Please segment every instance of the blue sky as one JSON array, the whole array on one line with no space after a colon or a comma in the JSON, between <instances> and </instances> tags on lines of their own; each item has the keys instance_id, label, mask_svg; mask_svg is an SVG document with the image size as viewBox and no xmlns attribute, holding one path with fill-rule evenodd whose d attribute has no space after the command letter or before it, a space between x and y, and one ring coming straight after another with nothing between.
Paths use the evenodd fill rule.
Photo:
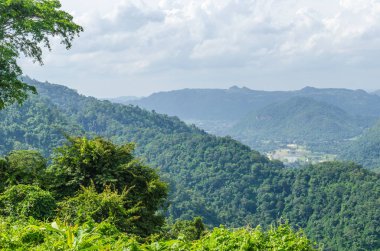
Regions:
<instances>
[{"instance_id":1,"label":"blue sky","mask_svg":"<svg viewBox=\"0 0 380 251\"><path fill-rule=\"evenodd\" d=\"M73 49L66 51L58 43L52 47L54 51L44 54L45 64L42 68L25 59L19 59L25 74L42 81L48 81L69 86L84 94L99 97L132 96L143 96L159 91L186 88L227 88L233 85L244 86L254 89L275 90L299 89L307 85L318 87L339 87L357 89L380 89L380 0L374 0L186 0L127 0L61 0L64 9L70 12L78 23L84 26L85 32L74 43Z\"/></svg>"}]
</instances>

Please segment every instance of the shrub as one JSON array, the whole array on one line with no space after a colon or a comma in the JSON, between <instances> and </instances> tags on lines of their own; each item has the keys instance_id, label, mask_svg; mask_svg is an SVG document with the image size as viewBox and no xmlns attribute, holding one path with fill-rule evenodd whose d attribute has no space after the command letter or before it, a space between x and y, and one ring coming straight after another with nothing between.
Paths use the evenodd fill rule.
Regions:
<instances>
[{"instance_id":1,"label":"shrub","mask_svg":"<svg viewBox=\"0 0 380 251\"><path fill-rule=\"evenodd\" d=\"M120 194L115 191L112 191L108 186L103 192L98 193L93 185L87 188L82 187L82 190L75 196L67 199L59 203L58 217L65 222L72 224L82 224L88 221L95 221L96 223L100 223L106 221L113 225L115 225L119 230L133 233L136 228L135 221L139 218L138 213L141 209L138 205L128 209L125 208L128 193L126 191Z\"/></svg>"},{"instance_id":2,"label":"shrub","mask_svg":"<svg viewBox=\"0 0 380 251\"><path fill-rule=\"evenodd\" d=\"M10 187L3 192L0 196L0 211L3 216L6 216L18 218L31 217L41 220L45 220L54 216L56 207L56 203L54 198L49 192L45 191L40 188L36 186L30 185L16 185Z\"/></svg>"},{"instance_id":3,"label":"shrub","mask_svg":"<svg viewBox=\"0 0 380 251\"><path fill-rule=\"evenodd\" d=\"M188 220L177 220L173 225L168 228L167 234L168 238L175 239L180 238L189 241L198 240L201 238L205 231L205 227L200 217L195 217L192 221Z\"/></svg>"}]
</instances>

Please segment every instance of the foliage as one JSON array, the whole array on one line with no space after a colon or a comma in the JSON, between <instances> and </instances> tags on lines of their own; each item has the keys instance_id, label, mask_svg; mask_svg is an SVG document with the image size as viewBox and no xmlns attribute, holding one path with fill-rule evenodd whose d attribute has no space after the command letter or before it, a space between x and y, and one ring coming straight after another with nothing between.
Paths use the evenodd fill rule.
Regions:
<instances>
[{"instance_id":1,"label":"foliage","mask_svg":"<svg viewBox=\"0 0 380 251\"><path fill-rule=\"evenodd\" d=\"M297 225L303 228L307 234L317 240L322 240L325 245L335 250L376 250L380 248L380 175L375 174L364 169L360 166L354 163L328 162L299 169L295 172L289 174L292 181L291 188L291 193L285 198L284 203L283 216L291 222L297 222ZM330 236L326 239L324 236Z\"/></svg>"},{"instance_id":2,"label":"foliage","mask_svg":"<svg viewBox=\"0 0 380 251\"><path fill-rule=\"evenodd\" d=\"M168 226L166 232L165 231L166 238L173 239L182 239L188 241L198 240L203 236L206 231L206 227L202 221L201 217L196 217L192 220L178 220L173 224Z\"/></svg>"},{"instance_id":3,"label":"foliage","mask_svg":"<svg viewBox=\"0 0 380 251\"><path fill-rule=\"evenodd\" d=\"M42 46L51 49L49 37L60 37L61 43L69 49L75 36L80 33L83 29L72 21L73 17L60 9L61 5L58 0L5 0L0 2L0 91L0 109L16 101L20 103L26 99L29 91L36 92L34 87L26 84L19 80L22 72L16 61L20 53L42 64Z\"/></svg>"},{"instance_id":4,"label":"foliage","mask_svg":"<svg viewBox=\"0 0 380 251\"><path fill-rule=\"evenodd\" d=\"M4 158L0 158L0 192L2 192L5 188L5 182L7 175L7 170L9 169L9 165L8 161Z\"/></svg>"},{"instance_id":5,"label":"foliage","mask_svg":"<svg viewBox=\"0 0 380 251\"><path fill-rule=\"evenodd\" d=\"M313 243L304 236L303 232L294 232L289 225L281 225L277 227L271 227L267 232L263 232L260 227L253 229L240 229L236 231L230 231L224 228L217 228L198 242L190 248L193 250L255 250L306 250L315 250Z\"/></svg>"},{"instance_id":6,"label":"foliage","mask_svg":"<svg viewBox=\"0 0 380 251\"><path fill-rule=\"evenodd\" d=\"M156 172L152 169L142 164L139 160L134 158L133 153L134 148L133 144L125 144L118 147L109 141L98 137L90 140L84 137L82 138L69 138L67 143L57 149L51 165L48 170L52 180L54 180L50 187L58 197L69 196L73 196L80 188L80 186L88 186L93 184L97 191L101 192L108 186L114 187L119 192L123 192L126 188L128 191L128 200L126 200L124 205L126 210L131 210L138 205L141 209L139 212L139 217L134 224L141 235L146 235L156 231L158 227L164 223L163 216L156 213L163 205L167 196L167 189L166 184L162 182Z\"/></svg>"},{"instance_id":7,"label":"foliage","mask_svg":"<svg viewBox=\"0 0 380 251\"><path fill-rule=\"evenodd\" d=\"M2 181L5 186L10 186L19 184L23 184L42 185L44 177L45 170L47 165L45 158L37 151L31 150L21 150L17 151L13 151L4 159L7 163L7 169L6 167L1 178L5 180Z\"/></svg>"},{"instance_id":8,"label":"foliage","mask_svg":"<svg viewBox=\"0 0 380 251\"><path fill-rule=\"evenodd\" d=\"M52 150L66 142L63 132L75 135L80 133L81 129L70 119L62 114L49 100L36 95L32 95L24 102L23 106L15 105L17 104L8 107L0 113L0 119L1 123L0 130L0 152L7 153L14 150L28 149L39 149L45 157L49 155Z\"/></svg>"},{"instance_id":9,"label":"foliage","mask_svg":"<svg viewBox=\"0 0 380 251\"><path fill-rule=\"evenodd\" d=\"M54 197L47 191L43 190L37 186L27 185L17 185L7 188L0 196L0 210L1 214L7 216L16 218L31 217L42 220L47 219L53 217L55 213L56 203Z\"/></svg>"},{"instance_id":10,"label":"foliage","mask_svg":"<svg viewBox=\"0 0 380 251\"><path fill-rule=\"evenodd\" d=\"M166 240L162 239L151 242L140 243L134 236L126 235L116 230L107 222L98 223L88 222L81 225L65 225L59 222L45 223L35 221L29 222L22 221L12 223L0 218L0 230L3 234L0 237L0 249L5 250L18 250L22 249L35 250L133 250L137 251L164 250L253 250L285 250L300 251L315 250L315 244L308 240L301 231L294 231L287 225L281 225L272 228L266 232L259 227L255 229L245 229L229 230L225 228L217 228L200 239L199 240L191 241L180 239L172 239Z\"/></svg>"},{"instance_id":11,"label":"foliage","mask_svg":"<svg viewBox=\"0 0 380 251\"><path fill-rule=\"evenodd\" d=\"M78 224L82 224L90 220L99 223L106 221L115 226L121 231L131 233L135 233L136 229L135 221L140 218L139 213L141 209L138 204L133 207L126 209L125 206L127 203L128 195L127 191L119 194L108 187L101 193L97 193L93 185L87 188L82 187L82 190L75 196L62 201L58 204L59 208L58 217L71 225Z\"/></svg>"},{"instance_id":12,"label":"foliage","mask_svg":"<svg viewBox=\"0 0 380 251\"><path fill-rule=\"evenodd\" d=\"M25 150L13 151L4 159L0 159L1 184L6 190L0 198L0 209L2 215L16 217L33 217L39 219L50 217L56 214L55 198L59 201L59 216L70 223L82 223L90 219L96 222L108 221L121 230L141 236L146 236L159 231L164 223L164 217L159 211L164 205L167 195L167 187L154 170L144 165L133 156L133 144L118 146L100 137L91 140L86 138L71 138L66 144L59 148L50 166L46 167L46 160L38 152ZM49 192L43 190L39 187L47 188ZM11 186L15 184L22 184L24 185Z\"/></svg>"},{"instance_id":13,"label":"foliage","mask_svg":"<svg viewBox=\"0 0 380 251\"><path fill-rule=\"evenodd\" d=\"M371 169L380 168L380 120L372 127L366 131L359 137L354 140L349 142L345 144L340 147L340 158L357 162Z\"/></svg>"},{"instance_id":14,"label":"foliage","mask_svg":"<svg viewBox=\"0 0 380 251\"><path fill-rule=\"evenodd\" d=\"M15 145L2 143L14 138L22 144L26 144L28 139L44 136L44 144L39 145L38 140L24 146L42 148L48 154L56 145L65 140L63 135L54 134L48 139L49 129L43 126L49 118L59 118L63 128L70 132L74 126L91 138L96 134L107 138L120 146L131 141L136 142L136 154L151 166L157 168L160 175L169 185L169 197L167 215L171 223L177 220L190 220L197 216L201 216L205 224L212 226L224 224L228 227L255 226L260 225L265 229L282 217L288 218L293 226L302 226L310 238L326 245L326 249L345 250L350 245L352 250L377 250L380 246L377 240L380 232L378 218L379 199L380 176L349 163L328 163L295 169L287 169L279 162L269 160L264 156L244 145L228 137L223 138L210 135L194 127L188 126L176 118L143 110L137 107L120 105L85 97L68 88L61 86L32 82L37 85L40 96L27 101L22 108L11 107L1 112L0 129L0 145L5 153ZM36 105L46 109L46 113L38 113L34 116L28 115L37 110ZM86 147L86 152L92 153L94 148ZM89 167L82 163L80 166L85 170ZM129 209L140 200L135 200ZM34 118L35 123L29 123ZM73 156L79 156L77 151Z\"/></svg>"},{"instance_id":15,"label":"foliage","mask_svg":"<svg viewBox=\"0 0 380 251\"><path fill-rule=\"evenodd\" d=\"M2 38L0 41L0 97L0 109L2 109L7 105L11 104L15 102L21 103L27 98L28 92L36 93L36 89L32 86L27 85L17 78L22 74L21 68L17 64L16 58L18 57L18 53L14 51L2 42Z\"/></svg>"},{"instance_id":16,"label":"foliage","mask_svg":"<svg viewBox=\"0 0 380 251\"><path fill-rule=\"evenodd\" d=\"M56 178L52 189L57 190L57 194L61 196L73 196L80 188L80 186L88 186L93 183L97 191L102 191L105 186L110 185L117 187L117 189L122 190L127 186L132 186L132 184L122 182L124 175L132 175L126 171L124 165L138 164L131 161L135 158L132 156L133 148L133 144L126 144L119 147L106 140L101 138L97 138L90 140L85 137L81 138L69 138L67 143L56 149L52 160L52 164L48 171ZM142 168L140 166L135 168Z\"/></svg>"}]
</instances>

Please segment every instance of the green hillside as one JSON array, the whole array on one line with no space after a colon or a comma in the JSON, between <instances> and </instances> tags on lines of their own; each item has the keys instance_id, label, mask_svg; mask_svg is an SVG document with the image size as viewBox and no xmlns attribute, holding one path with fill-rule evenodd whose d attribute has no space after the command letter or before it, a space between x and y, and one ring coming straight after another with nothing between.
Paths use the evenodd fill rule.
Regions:
<instances>
[{"instance_id":1,"label":"green hillside","mask_svg":"<svg viewBox=\"0 0 380 251\"><path fill-rule=\"evenodd\" d=\"M259 147L262 141L269 141L287 143L295 143L303 145L314 144L325 144L351 138L359 134L362 130L357 120L338 107L309 98L301 97L295 97L284 102L272 104L256 112L249 114L239 122L230 130L230 134L234 137L247 144Z\"/></svg>"},{"instance_id":2,"label":"green hillside","mask_svg":"<svg viewBox=\"0 0 380 251\"><path fill-rule=\"evenodd\" d=\"M363 165L371 169L377 169L377 171L380 171L380 122L364 132L361 136L354 140L346 144L341 147L340 158L342 159L354 161Z\"/></svg>"},{"instance_id":3,"label":"green hillside","mask_svg":"<svg viewBox=\"0 0 380 251\"><path fill-rule=\"evenodd\" d=\"M77 135L102 136L120 144L132 141L137 143L136 153L148 164L158 169L162 179L169 183L169 204L167 208L167 216L169 221L176 219L190 219L194 216L202 216L206 224L215 225L223 224L231 227L251 225L267 227L282 217L287 218L293 226L303 226L310 238L321 242L335 250L345 250L349 247L353 250L373 250L380 247L379 211L379 188L380 177L355 165L344 163L330 163L298 169L287 169L279 162L272 162L262 155L246 146L228 137L223 138L210 135L199 129L187 126L177 118L146 111L134 106L126 106L79 95L74 91L66 87L33 81L41 95L32 98L20 108L16 105L0 112L1 150L3 155L15 148L41 148L47 156L55 146L60 144L66 139L61 132ZM13 139L17 139L17 143L13 143Z\"/></svg>"}]
</instances>

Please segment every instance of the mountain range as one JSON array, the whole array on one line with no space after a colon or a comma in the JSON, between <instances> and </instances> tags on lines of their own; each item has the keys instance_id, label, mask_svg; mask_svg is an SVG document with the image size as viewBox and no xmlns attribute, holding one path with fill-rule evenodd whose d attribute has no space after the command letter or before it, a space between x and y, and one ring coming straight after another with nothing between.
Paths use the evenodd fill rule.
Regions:
<instances>
[{"instance_id":1,"label":"mountain range","mask_svg":"<svg viewBox=\"0 0 380 251\"><path fill-rule=\"evenodd\" d=\"M187 89L155 93L147 97L136 100L123 102L157 112L179 117L189 124L194 124L208 132L217 135L224 136L228 135L243 142L256 149L263 151L271 151L289 142L297 142L305 145L312 150L319 151L324 149L328 152L336 154L338 146L351 138L359 135L367 128L375 124L380 117L380 96L361 90L355 90L331 88L321 89L308 87L295 91L260 91L234 86L228 89ZM331 142L329 149L324 145L320 146L319 142L324 143L327 141ZM266 120L259 114L266 114L272 119ZM315 101L310 105L306 104ZM293 101L298 99L298 103Z\"/></svg>"},{"instance_id":2,"label":"mountain range","mask_svg":"<svg viewBox=\"0 0 380 251\"><path fill-rule=\"evenodd\" d=\"M333 250L375 250L380 247L380 209L379 198L380 176L353 163L330 162L293 169L287 168L279 161L272 161L258 152L230 137L217 137L193 126L189 126L177 118L145 110L133 105L116 104L81 95L66 87L25 79L38 88L39 95L32 95L22 106L14 105L0 112L0 150L3 155L13 150L22 149L38 149L48 156L54 153L53 149L66 141L65 134L92 137L98 135L109 139L116 143L135 142L137 154L143 162L157 169L164 180L169 183L170 192L169 203L166 210L168 219L190 219L194 216L201 216L208 225L213 226L221 224L233 227L246 225L268 227L281 218L285 218L296 227L302 227L311 238L324 244L326 248ZM343 117L353 116L334 108L331 116ZM307 99L306 103L310 105L316 102L322 107L327 105L318 101Z\"/></svg>"},{"instance_id":3,"label":"mountain range","mask_svg":"<svg viewBox=\"0 0 380 251\"><path fill-rule=\"evenodd\" d=\"M380 97L374 94L368 93L363 90L337 89L331 88L321 89L310 87L306 87L300 90L294 91L262 91L252 90L245 87L241 88L234 86L228 89L187 89L165 92L159 92L138 100L126 102L150 110L154 110L161 113L177 116L184 120L190 119L197 120L239 120L249 113L256 111L270 104L282 102L294 97L307 97L339 107L354 116L380 117Z\"/></svg>"}]
</instances>

